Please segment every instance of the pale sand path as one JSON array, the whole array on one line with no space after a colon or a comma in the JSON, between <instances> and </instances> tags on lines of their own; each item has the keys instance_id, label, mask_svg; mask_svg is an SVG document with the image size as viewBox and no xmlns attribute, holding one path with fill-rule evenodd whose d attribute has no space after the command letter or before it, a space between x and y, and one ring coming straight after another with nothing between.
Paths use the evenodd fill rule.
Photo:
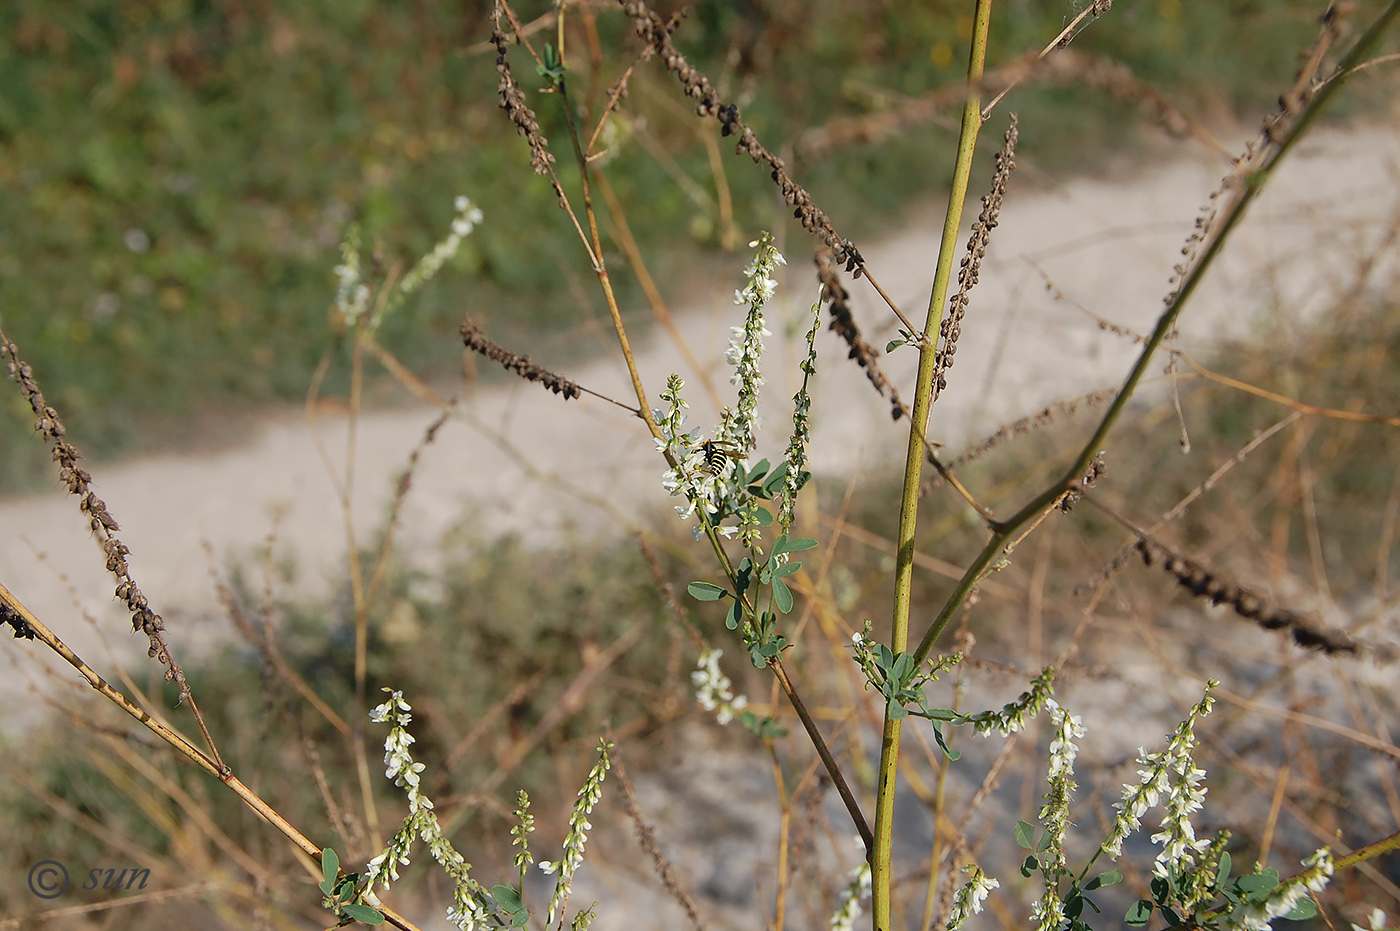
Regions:
<instances>
[{"instance_id":1,"label":"pale sand path","mask_svg":"<svg viewBox=\"0 0 1400 931\"><path fill-rule=\"evenodd\" d=\"M1147 330L1161 307L1171 266L1200 206L1225 170L1218 158L1195 154L1124 180L1080 179L1047 191L1027 193L1015 178L966 322L949 388L935 410L932 434L954 451L1008 419L1121 380L1137 349L1047 293L1034 261L1075 301L1124 326ZM295 410L273 415L248 445L208 455L163 455L95 469L96 488L120 521L136 579L169 623L174 648L229 630L216 606L201 542L208 539L221 560L247 558L263 544L274 511L282 510L279 550L295 554L301 570L293 591L316 597L340 574L345 540L339 508L305 423ZM1400 121L1317 133L1286 161L1182 321L1183 345L1200 350L1226 334L1244 334L1251 320L1280 303L1302 314L1317 312L1396 219L1400 171ZM614 531L620 524L599 509L525 474L496 444L461 419L449 423L425 454L403 513L401 541L421 558L430 559L442 532L466 512L482 542L509 531L542 543ZM619 502L621 512L667 507L659 476L664 466L637 420L593 398L566 403L533 384L518 382L477 392L465 406L478 421L499 430L535 467ZM112 583L74 502L57 491L0 501L0 581L84 653L94 642L53 573L35 559L35 549L70 577L82 603L133 656L141 648L111 595ZM822 370L815 389L814 469L839 475L902 455L903 434L830 331L822 331ZM355 506L361 538L382 519L394 479L435 413L424 406L365 415L358 427ZM937 242L937 217L929 213L919 223L863 249L883 285L913 319L922 321ZM808 240L788 242L790 265L768 350L793 373L815 288ZM729 299L738 283L738 261L733 275L679 316L687 339L727 390L722 358L728 327L741 319ZM668 372L686 370L675 347L660 333L637 348L653 405ZM790 374L770 377L764 455L780 456L794 381ZM626 374L615 356L565 373L590 388L627 400ZM894 334L889 316L862 282L850 286L867 339L880 346ZM906 349L884 363L907 400L915 355ZM320 422L329 448L343 458L346 424L335 417ZM687 373L694 425L713 423L696 381Z\"/></svg>"}]
</instances>

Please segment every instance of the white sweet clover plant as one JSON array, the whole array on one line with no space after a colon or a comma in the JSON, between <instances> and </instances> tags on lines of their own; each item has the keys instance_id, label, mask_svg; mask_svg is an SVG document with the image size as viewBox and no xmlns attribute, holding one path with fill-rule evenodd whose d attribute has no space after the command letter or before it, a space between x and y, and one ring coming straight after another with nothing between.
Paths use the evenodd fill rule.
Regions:
<instances>
[{"instance_id":1,"label":"white sweet clover plant","mask_svg":"<svg viewBox=\"0 0 1400 931\"><path fill-rule=\"evenodd\" d=\"M761 423L757 413L762 377L764 338L771 335L765 324L765 311L778 286L774 275L785 262L766 231L750 244L755 256L744 272L745 286L736 291L736 303L748 307L743 325L733 328L725 359L735 368L730 382L739 388L734 406L725 408L710 440L697 429L687 429L683 379L673 374L659 395L664 406L651 412L658 431L657 448L666 454L672 466L663 474L663 486L669 494L686 498L675 510L682 519L700 518L692 533L697 541L708 534L718 548L721 538L737 537L746 554L734 564L724 552L718 554L727 574L726 585L692 582L688 592L701 601L731 600L725 622L730 630L742 629L744 643L756 668L776 661L789 644L779 629L779 616L792 610L796 599L786 580L802 567L791 554L816 546L816 540L788 538L796 496L809 474L802 470L809 434L807 385L815 367L815 336L819 326L819 307L813 307L802 388L795 397L794 430L783 462L773 469L765 459L750 467L749 460ZM730 686L710 664L715 657L706 656L694 676L701 704L727 722L741 707L723 697ZM742 712L743 723L762 737L776 736L779 729ZM761 547L763 530L778 522L778 537ZM763 503L775 501L778 518Z\"/></svg>"},{"instance_id":2,"label":"white sweet clover plant","mask_svg":"<svg viewBox=\"0 0 1400 931\"><path fill-rule=\"evenodd\" d=\"M1090 893L1123 880L1118 870L1109 870L1085 881L1100 855L1115 859L1122 853L1124 841L1142 826L1142 819L1152 808L1162 808L1161 828L1150 840L1161 848L1154 862L1149 899L1138 900L1122 920L1132 927L1145 926L1157 911L1169 926L1234 931L1266 931L1277 918L1304 919L1317 913L1310 896L1326 887L1334 870L1333 856L1325 846L1303 861L1302 872L1282 880L1276 870L1258 867L1250 874L1230 877L1230 855L1224 850L1228 832L1219 832L1214 839L1197 839L1190 817L1205 804L1204 771L1195 765L1196 726L1211 711L1216 681L1209 682L1202 698L1170 736L1167 748L1155 754L1140 750L1138 781L1124 785L1114 824L1097 851L1077 874L1068 869L1064 853L1078 740L1086 734L1081 720L1048 697L1048 678L1044 682L998 713L967 716L953 723L983 723L986 731L1012 732L1024 724L1025 711L1043 695L1043 706L1049 709L1052 728L1045 802L1038 815L1043 833L1033 823L1016 822L1016 842L1028 852L1020 870L1025 877L1040 872L1046 888L1031 910L1031 924L1039 931L1091 931L1093 916L1101 913ZM960 928L998 884L970 865L971 878L956 892L947 927ZM1372 913L1370 930L1353 925L1354 931L1376 931L1387 926L1384 913Z\"/></svg>"},{"instance_id":3,"label":"white sweet clover plant","mask_svg":"<svg viewBox=\"0 0 1400 931\"><path fill-rule=\"evenodd\" d=\"M696 690L697 703L705 710L715 712L717 721L721 725L727 724L748 705L748 698L742 694L736 695L732 689L732 680L719 669L719 660L723 653L721 649L709 648L702 652L697 663L697 668L691 674L691 681Z\"/></svg>"},{"instance_id":4,"label":"white sweet clover plant","mask_svg":"<svg viewBox=\"0 0 1400 931\"><path fill-rule=\"evenodd\" d=\"M392 725L386 741L384 760L386 775L396 786L405 790L409 805L409 813L400 829L391 837L385 850L368 863L365 873L365 901L378 905L378 900L373 890L377 882L386 890L399 878L398 867L410 864L409 854L415 837L421 838L428 846L430 853L454 882L453 904L447 910L447 922L462 931L471 931L486 922L495 902L469 874L471 867L443 834L431 800L421 792L421 780L424 764L414 761L409 748L415 741L406 728L412 719L411 707L400 692L385 688L391 697L370 711L371 721Z\"/></svg>"},{"instance_id":5,"label":"white sweet clover plant","mask_svg":"<svg viewBox=\"0 0 1400 931\"><path fill-rule=\"evenodd\" d=\"M588 834L592 827L588 817L600 799L602 784L611 765L609 754L614 745L601 739L598 746L598 760L592 768L578 793L569 821L569 831L563 845L563 856L557 861L538 863L540 870L556 876L555 888L549 906L547 926L553 926L558 917L562 925L562 916L571 892L573 876L583 861ZM591 921L592 906L585 914L590 915L584 922Z\"/></svg>"},{"instance_id":6,"label":"white sweet clover plant","mask_svg":"<svg viewBox=\"0 0 1400 931\"><path fill-rule=\"evenodd\" d=\"M778 286L772 274L786 261L774 246L771 234L765 232L749 245L755 249L754 259L744 271L746 286L736 291L735 303L749 307L743 325L732 328L725 360L735 368L730 381L739 388L735 406L724 409L709 445L699 429L685 430L687 404L680 393L685 381L673 373L660 397L667 407L651 412L662 436L656 441L659 451L668 452L675 465L663 474L663 486L670 495L686 497L687 504L675 508L681 518L689 521L699 509L723 537L739 536L745 547L753 549L763 528L772 520L758 513L762 508L746 490L748 454L756 444L756 435L761 423L757 413L760 387L765 383L761 368L765 337L771 335L764 325L765 308ZM718 526L730 514L738 518L737 525ZM697 541L705 531L698 524L692 532Z\"/></svg>"},{"instance_id":7,"label":"white sweet clover plant","mask_svg":"<svg viewBox=\"0 0 1400 931\"><path fill-rule=\"evenodd\" d=\"M381 294L373 312L369 312L372 291L363 276L360 254L360 233L356 225L350 227L341 246L341 262L333 269L337 282L335 306L344 323L353 327L365 322L371 330L377 329L384 319L437 274L445 264L457 254L463 241L483 219L482 211L466 196L458 195L454 201L454 215L448 235L435 245L434 249L420 259L389 293Z\"/></svg>"},{"instance_id":8,"label":"white sweet clover plant","mask_svg":"<svg viewBox=\"0 0 1400 931\"><path fill-rule=\"evenodd\" d=\"M415 740L407 729L412 720L411 707L400 692L385 688L390 697L371 711L370 720L391 725L385 744L386 777L406 793L410 811L401 828L390 839L384 851L369 862L364 872L359 899L373 907L381 904L374 890L376 883L386 892L399 877L399 867L409 865L414 838L421 839L453 882L453 904L446 909L446 923L462 931L473 931L480 927L523 928L530 915L522 899L525 869L533 862L527 836L535 830L528 796L522 791L517 795L516 824L511 830L512 845L519 848L513 860L519 880L519 886L496 885L488 892L470 876L471 867L444 836L431 800L421 792L421 776L425 765L414 760L409 749ZM555 890L549 906L549 925L554 925L567 901L574 873L581 864L590 824L587 818L601 797L601 787L610 763L608 754L613 744L600 740L598 763L591 769L577 797L560 861L539 863L540 870L557 875ZM592 921L592 908L576 916L572 926L580 931Z\"/></svg>"}]
</instances>

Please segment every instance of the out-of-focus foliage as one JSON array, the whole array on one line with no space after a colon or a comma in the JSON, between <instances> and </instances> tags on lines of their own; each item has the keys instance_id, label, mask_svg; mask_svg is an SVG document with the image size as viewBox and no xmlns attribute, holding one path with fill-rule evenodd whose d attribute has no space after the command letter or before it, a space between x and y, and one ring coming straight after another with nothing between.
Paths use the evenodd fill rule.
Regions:
<instances>
[{"instance_id":1,"label":"out-of-focus foliage","mask_svg":"<svg viewBox=\"0 0 1400 931\"><path fill-rule=\"evenodd\" d=\"M498 112L486 2L240 4L229 0L10 0L0 8L0 318L35 367L80 443L91 452L130 449L216 408L300 397L324 346L337 245L349 220L359 221L385 273L407 266L444 234L459 192L482 204L487 220L443 276L389 323L382 340L422 371L449 372L457 349L454 323L468 307L502 336L577 326L590 311L587 267L547 184L529 172L525 147ZM861 113L957 80L966 55L967 3L900 0L871 4L747 0L698 3L676 39L775 149L835 115ZM1122 0L1075 44L1121 60L1179 101L1252 110L1266 106L1313 30L1314 4L1261 0L1188 5L1176 0ZM692 117L670 78L653 63L639 67L606 171L629 209L629 222L663 281L694 272L720 244L719 195L701 135L717 129ZM803 180L848 236L885 225L910 195L939 187L950 134L937 127L915 127L900 139L796 166ZM1023 93L1019 98L1024 156L1090 161L1093 144L1120 142L1125 107L1072 88ZM577 10L569 14L570 88L576 104L592 109L635 51L636 37L614 5L596 5L595 31ZM1082 3L1014 0L998 8L991 62L1005 62L1052 37ZM0 487L17 488L45 474L44 452L22 441L27 416L12 396L0 403ZM745 161L724 160L740 231L771 223L779 212L764 174ZM540 95L532 61L519 49L514 63L570 181L569 148L557 97ZM589 69L589 32L596 34L603 68ZM551 3L521 2L524 19L547 13ZM675 181L677 171L694 180L688 191Z\"/></svg>"}]
</instances>

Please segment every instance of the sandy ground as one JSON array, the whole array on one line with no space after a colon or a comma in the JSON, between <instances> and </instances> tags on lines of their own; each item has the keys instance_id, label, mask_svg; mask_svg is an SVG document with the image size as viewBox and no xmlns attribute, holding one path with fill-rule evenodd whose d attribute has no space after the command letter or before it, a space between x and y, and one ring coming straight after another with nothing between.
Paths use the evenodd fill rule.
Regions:
<instances>
[{"instance_id":1,"label":"sandy ground","mask_svg":"<svg viewBox=\"0 0 1400 931\"><path fill-rule=\"evenodd\" d=\"M1226 168L1218 157L1183 151L1179 158L1132 178L1084 178L1030 193L1014 179L967 321L948 389L935 409L931 435L955 452L970 441L1049 402L1117 384L1137 350L1130 341L1107 332L1073 303L1125 327L1146 331L1159 311L1174 261L1197 213ZM176 651L225 630L209 579L206 540L223 564L255 555L279 514L278 551L295 557L300 572L287 591L312 597L325 592L342 571L346 532L332 483L300 411L274 412L246 446L206 455L161 455L97 469L95 486L121 524L136 579L168 622ZM403 511L401 540L409 552L429 561L443 532L464 517L472 537L485 542L506 531L540 541L584 538L621 527L616 515L558 486L557 478L617 504L619 514L667 506L660 480L664 465L637 419L592 397L566 403L531 383L474 391L424 455ZM1281 307L1297 317L1319 312L1396 223L1400 170L1400 121L1316 133L1285 162L1181 322L1183 346L1200 351L1223 337L1245 335L1253 322ZM82 652L94 641L57 572L67 577L81 606L133 652L145 646L132 638L83 517L59 489L0 502L0 580ZM814 394L814 470L843 476L902 456L903 433L832 334L823 330L818 344L823 356ZM353 501L360 538L382 520L394 481L435 412L423 405L362 416L355 436ZM789 243L790 262L770 326L769 352L787 374L770 375L763 455L780 456L808 306L816 294L808 241ZM938 218L931 213L863 250L881 283L912 319L923 320L936 252ZM677 307L683 334L723 392L730 391L722 358L729 329L743 313L730 302L740 275L737 266L731 279ZM710 429L714 414L675 345L659 330L636 349L652 403L670 371L687 375L693 424ZM585 386L621 399L631 396L622 364L612 357L566 373ZM881 345L894 334L894 320L868 287L852 284L858 318L870 342ZM347 421L331 415L317 424L339 472L345 463ZM906 399L916 356L907 349L884 361Z\"/></svg>"}]
</instances>

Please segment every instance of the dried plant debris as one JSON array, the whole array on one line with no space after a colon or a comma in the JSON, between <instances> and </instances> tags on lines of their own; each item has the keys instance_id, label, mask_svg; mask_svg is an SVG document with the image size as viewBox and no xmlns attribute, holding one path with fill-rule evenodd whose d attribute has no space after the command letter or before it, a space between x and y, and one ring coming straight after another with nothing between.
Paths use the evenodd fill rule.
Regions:
<instances>
[{"instance_id":1,"label":"dried plant debris","mask_svg":"<svg viewBox=\"0 0 1400 931\"><path fill-rule=\"evenodd\" d=\"M88 515L90 528L99 541L106 556L106 567L117 579L115 594L131 613L133 628L145 634L149 641L148 655L156 659L165 669L165 680L177 683L182 703L189 699L189 689L182 671L174 661L164 640L164 624L160 616L150 609L149 602L131 577L127 558L131 552L115 535L120 526L108 511L105 503L91 489L91 475L76 464L81 457L79 450L65 439L66 430L55 409L47 404L30 366L19 358L17 346L0 331L0 356L8 357L6 365L11 379L17 382L36 417L35 429L43 435L52 448L52 458L58 464L60 478L70 493L80 498L80 510Z\"/></svg>"},{"instance_id":2,"label":"dried plant debris","mask_svg":"<svg viewBox=\"0 0 1400 931\"><path fill-rule=\"evenodd\" d=\"M643 58L658 55L667 68L677 76L687 96L697 100L696 113L703 117L713 117L720 123L722 136L737 136L736 153L749 155L754 161L767 163L784 199L804 228L821 240L848 272L859 273L865 262L853 244L838 235L826 214L815 205L809 193L789 177L783 160L769 152L758 140L752 129L741 120L737 104L724 102L707 77L689 63L672 42L671 34L679 23L678 18L664 19L641 0L620 0L624 12L633 19L636 31L644 44Z\"/></svg>"},{"instance_id":3,"label":"dried plant debris","mask_svg":"<svg viewBox=\"0 0 1400 931\"><path fill-rule=\"evenodd\" d=\"M554 157L548 150L548 140L543 134L534 112L526 103L525 93L513 76L508 61L507 50L512 39L518 41L518 35L509 37L502 31L500 20L504 9L502 3L496 2L492 14L492 31L491 40L498 52L496 68L500 76L498 91L501 97L500 105L520 134L526 137L532 153L531 164L535 172L542 175L550 174Z\"/></svg>"},{"instance_id":4,"label":"dried plant debris","mask_svg":"<svg viewBox=\"0 0 1400 931\"><path fill-rule=\"evenodd\" d=\"M832 319L829 328L837 333L850 347L849 358L856 360L858 365L865 369L869 380L879 393L890 400L892 419L897 420L907 412L894 387L878 366L877 359L880 351L864 341L854 320L849 305L849 293L840 281L833 263L834 255L830 248L818 247L814 259L822 289L819 300L829 304L828 309Z\"/></svg>"},{"instance_id":5,"label":"dried plant debris","mask_svg":"<svg viewBox=\"0 0 1400 931\"><path fill-rule=\"evenodd\" d=\"M562 376L534 364L529 356L522 356L509 351L490 340L471 318L466 317L459 328L466 347L494 361L528 381L538 381L555 393L563 396L566 400L579 398L584 390L577 384Z\"/></svg>"},{"instance_id":6,"label":"dried plant debris","mask_svg":"<svg viewBox=\"0 0 1400 931\"><path fill-rule=\"evenodd\" d=\"M1145 536L1139 536L1135 547L1148 567L1158 564L1195 596L1209 599L1212 604L1226 604L1236 613L1265 629L1287 631L1297 645L1332 655L1341 654L1356 655L1362 648L1342 632L1323 628L1315 616L1272 605L1262 596L1245 587Z\"/></svg>"},{"instance_id":7,"label":"dried plant debris","mask_svg":"<svg viewBox=\"0 0 1400 931\"><path fill-rule=\"evenodd\" d=\"M12 627L14 639L35 639L36 634L26 620L2 601L0 601L0 620Z\"/></svg>"},{"instance_id":8,"label":"dried plant debris","mask_svg":"<svg viewBox=\"0 0 1400 931\"><path fill-rule=\"evenodd\" d=\"M946 373L952 367L963 320L968 305L970 292L979 280L980 268L990 240L991 231L997 227L1007 185L1011 174L1015 167L1014 155L1019 136L1016 115L1012 113L1005 136L1003 148L996 154L994 175L990 191L982 199L982 210L972 229L958 275L959 288L953 298L940 326L940 346L935 359L933 387L935 401L946 385Z\"/></svg>"},{"instance_id":9,"label":"dried plant debris","mask_svg":"<svg viewBox=\"0 0 1400 931\"><path fill-rule=\"evenodd\" d=\"M1075 415L1081 404L1090 407L1097 407L1117 396L1118 388L1106 388L1072 400L1055 402L1035 413L999 427L995 432L967 449L949 464L950 469L959 468L982 457L995 448L1013 439L1050 425L1063 416Z\"/></svg>"},{"instance_id":10,"label":"dried plant debris","mask_svg":"<svg viewBox=\"0 0 1400 931\"><path fill-rule=\"evenodd\" d=\"M1100 450L1094 457L1080 480L1080 487L1091 488L1107 470L1104 452ZM1060 499L1056 506L1062 513L1069 513L1077 502L1082 498L1082 492L1077 488L1070 488Z\"/></svg>"}]
</instances>

